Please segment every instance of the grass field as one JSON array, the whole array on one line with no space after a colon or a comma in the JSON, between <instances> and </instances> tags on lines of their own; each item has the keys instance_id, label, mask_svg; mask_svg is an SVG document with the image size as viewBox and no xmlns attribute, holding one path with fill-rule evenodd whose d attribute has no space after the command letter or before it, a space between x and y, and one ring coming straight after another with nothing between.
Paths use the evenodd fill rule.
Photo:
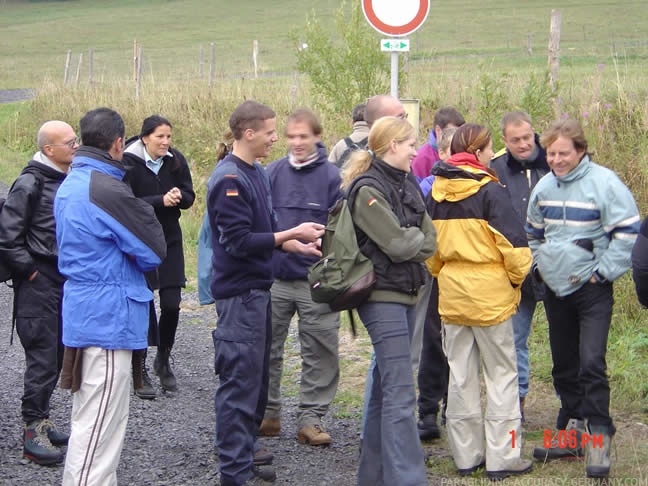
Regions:
<instances>
[{"instance_id":1,"label":"grass field","mask_svg":"<svg viewBox=\"0 0 648 486\"><path fill-rule=\"evenodd\" d=\"M204 184L212 167L215 142L221 139L230 112L243 98L255 98L274 106L281 131L285 117L298 105L311 106L315 89L304 76L294 76L295 52L287 33L304 28L307 16L313 11L335 38L333 18L340 1L277 0L268 5L258 1L145 0L24 2L0 0L0 89L34 87L40 92L34 101L0 106L0 180L10 183L33 152L36 129L45 120L57 117L76 125L85 111L100 105L115 107L125 118L128 136L137 132L143 118L158 111L174 122L174 143L189 159L198 196L195 206L182 217L190 288L195 284L195 259L197 234L204 205ZM523 108L533 114L539 132L556 116L573 115L583 122L595 159L615 169L632 190L644 216L648 211L648 118L646 61L648 57L648 1L559 1L563 21L560 78L556 93L548 91L544 82L550 13L555 1L471 0L434 2L427 23L411 37L411 50L401 96L421 99L421 141L425 137L434 109L444 105L456 105L469 120L489 125L499 146L498 121L505 110ZM637 305L630 278L626 275L615 285L615 309L608 356L613 412L618 424L614 477L648 479L648 314ZM541 441L542 431L553 424L558 405L551 386L551 360L544 314L538 311L531 339L532 392L524 453ZM344 330L341 337L342 378L336 404L340 415L358 414L370 344L364 330L354 342ZM428 467L431 481L454 475L453 464L444 443L425 446L434 455ZM348 114L323 110L324 141L329 147L349 130ZM210 89L199 75L199 47L203 44L207 61L209 42L216 43L216 84ZM568 466L553 465L536 468L532 478L578 479L583 477L582 463ZM135 100L132 79L133 39L141 42L144 52L142 95ZM71 73L75 74L79 53L85 53L79 85L61 86L66 50L74 52ZM292 344L284 386L287 393L296 393L299 354ZM288 73L252 79L251 50L253 40L258 39L261 73ZM94 49L94 85L87 84L87 49ZM280 138L269 159L285 155L286 142ZM531 56L526 50L531 39Z\"/></svg>"}]
</instances>

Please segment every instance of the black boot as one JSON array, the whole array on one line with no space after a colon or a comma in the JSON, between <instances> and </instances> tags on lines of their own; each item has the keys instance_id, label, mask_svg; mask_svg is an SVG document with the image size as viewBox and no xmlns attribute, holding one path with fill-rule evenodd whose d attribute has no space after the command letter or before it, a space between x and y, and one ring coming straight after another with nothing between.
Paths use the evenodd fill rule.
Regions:
<instances>
[{"instance_id":1,"label":"black boot","mask_svg":"<svg viewBox=\"0 0 648 486\"><path fill-rule=\"evenodd\" d=\"M135 351L133 358L133 380L135 389L135 393L139 398L151 400L157 398L157 392L148 373L147 365L146 364L147 350L140 351ZM136 374L139 373L139 378Z\"/></svg>"},{"instance_id":2,"label":"black boot","mask_svg":"<svg viewBox=\"0 0 648 486\"><path fill-rule=\"evenodd\" d=\"M158 347L158 351L154 363L154 370L160 379L160 383L164 391L177 391L177 383L169 362L170 352L170 348L166 348Z\"/></svg>"}]
</instances>

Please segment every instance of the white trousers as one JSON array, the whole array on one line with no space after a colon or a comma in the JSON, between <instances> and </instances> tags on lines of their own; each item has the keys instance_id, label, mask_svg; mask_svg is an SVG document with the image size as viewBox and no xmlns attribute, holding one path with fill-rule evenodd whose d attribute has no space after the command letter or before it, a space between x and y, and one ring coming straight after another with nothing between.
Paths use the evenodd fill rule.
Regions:
<instances>
[{"instance_id":1,"label":"white trousers","mask_svg":"<svg viewBox=\"0 0 648 486\"><path fill-rule=\"evenodd\" d=\"M118 484L116 472L124 440L128 417L131 381L131 350L108 350L96 347L83 349L82 362L81 388L73 396L71 424L71 434L68 446L63 477L63 486L105 486Z\"/></svg>"},{"instance_id":2,"label":"white trousers","mask_svg":"<svg viewBox=\"0 0 648 486\"><path fill-rule=\"evenodd\" d=\"M450 369L446 426L448 440L457 469L467 469L481 464L485 458L487 471L507 470L520 456L522 440L521 433L521 418L519 404L517 367L512 325L513 320L509 319L497 325L484 327L443 323L443 342ZM482 366L486 389L487 405L485 417L482 418L480 395L480 365Z\"/></svg>"}]
</instances>

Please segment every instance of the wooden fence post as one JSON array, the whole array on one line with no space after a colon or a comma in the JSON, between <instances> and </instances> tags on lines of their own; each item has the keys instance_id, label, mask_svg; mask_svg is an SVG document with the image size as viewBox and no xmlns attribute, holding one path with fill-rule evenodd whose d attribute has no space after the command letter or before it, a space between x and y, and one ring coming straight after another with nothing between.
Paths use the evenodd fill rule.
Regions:
<instances>
[{"instance_id":1,"label":"wooden fence post","mask_svg":"<svg viewBox=\"0 0 648 486\"><path fill-rule=\"evenodd\" d=\"M80 79L80 75L83 59L83 53L80 53L79 55L79 59L77 67L75 82L76 86L78 87Z\"/></svg>"},{"instance_id":2,"label":"wooden fence post","mask_svg":"<svg viewBox=\"0 0 648 486\"><path fill-rule=\"evenodd\" d=\"M203 79L203 75L204 57L204 49L202 44L200 44L199 49L199 79Z\"/></svg>"},{"instance_id":3,"label":"wooden fence post","mask_svg":"<svg viewBox=\"0 0 648 486\"><path fill-rule=\"evenodd\" d=\"M209 78L208 85L210 89L213 85L215 70L215 46L213 42L211 42L210 45L210 57L209 74Z\"/></svg>"},{"instance_id":4,"label":"wooden fence post","mask_svg":"<svg viewBox=\"0 0 648 486\"><path fill-rule=\"evenodd\" d=\"M555 91L558 78L559 70L560 35L561 33L561 16L560 11L552 8L551 17L550 30L549 53L550 84L552 91Z\"/></svg>"},{"instance_id":5,"label":"wooden fence post","mask_svg":"<svg viewBox=\"0 0 648 486\"><path fill-rule=\"evenodd\" d=\"M255 79L258 79L258 40L253 40L253 53L252 53L254 69L254 75Z\"/></svg>"},{"instance_id":6,"label":"wooden fence post","mask_svg":"<svg viewBox=\"0 0 648 486\"><path fill-rule=\"evenodd\" d=\"M92 85L94 81L94 75L93 71L94 67L94 51L91 47L88 51L88 59L89 71L88 80L90 85Z\"/></svg>"},{"instance_id":7,"label":"wooden fence post","mask_svg":"<svg viewBox=\"0 0 648 486\"><path fill-rule=\"evenodd\" d=\"M64 85L67 84L69 77L69 73L71 57L71 50L68 49L66 57L64 73L64 79L63 81Z\"/></svg>"},{"instance_id":8,"label":"wooden fence post","mask_svg":"<svg viewBox=\"0 0 648 486\"><path fill-rule=\"evenodd\" d=\"M135 96L137 100L139 98L141 87L142 58L142 54L143 50L141 46L138 46L137 55L136 54L137 59L136 72L136 92Z\"/></svg>"},{"instance_id":9,"label":"wooden fence post","mask_svg":"<svg viewBox=\"0 0 648 486\"><path fill-rule=\"evenodd\" d=\"M138 45L137 40L134 40L133 49L133 81L137 82L138 64Z\"/></svg>"}]
</instances>

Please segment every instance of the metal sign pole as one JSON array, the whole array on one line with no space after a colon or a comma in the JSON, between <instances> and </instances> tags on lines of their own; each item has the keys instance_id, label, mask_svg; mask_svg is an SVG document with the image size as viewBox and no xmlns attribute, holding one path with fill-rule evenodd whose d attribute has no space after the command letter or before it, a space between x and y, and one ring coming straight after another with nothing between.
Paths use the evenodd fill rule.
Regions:
<instances>
[{"instance_id":1,"label":"metal sign pole","mask_svg":"<svg viewBox=\"0 0 648 486\"><path fill-rule=\"evenodd\" d=\"M398 98L398 75L399 59L397 51L391 51L391 88L390 93L394 98Z\"/></svg>"}]
</instances>

